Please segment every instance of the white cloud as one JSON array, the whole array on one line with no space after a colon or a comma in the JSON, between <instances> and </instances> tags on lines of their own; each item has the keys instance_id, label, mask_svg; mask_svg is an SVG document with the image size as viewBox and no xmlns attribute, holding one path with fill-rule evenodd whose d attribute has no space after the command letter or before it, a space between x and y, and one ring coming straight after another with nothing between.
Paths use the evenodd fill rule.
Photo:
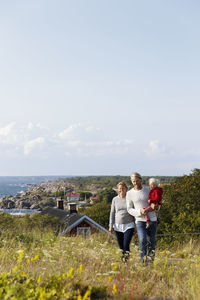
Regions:
<instances>
[{"instance_id":1,"label":"white cloud","mask_svg":"<svg viewBox=\"0 0 200 300\"><path fill-rule=\"evenodd\" d=\"M79 123L77 124L73 124L68 127L64 130L59 133L58 136L62 139L66 139L73 138L78 128L81 128L81 124Z\"/></svg>"},{"instance_id":2,"label":"white cloud","mask_svg":"<svg viewBox=\"0 0 200 300\"><path fill-rule=\"evenodd\" d=\"M26 156L34 153L41 157L45 157L70 156L75 158L78 157L103 157L131 155L142 152L141 146L129 138L118 139L107 136L107 132L103 132L100 128L86 124L77 123L69 125L66 129L56 132L56 129L50 130L41 123L34 123L30 121L25 126L16 124L14 122L0 128L0 149L1 153L10 153L13 151L15 155L22 157L22 154ZM156 155L165 153L165 147L161 145L158 140L152 140L149 143L148 149L144 152L149 156Z\"/></svg>"},{"instance_id":3,"label":"white cloud","mask_svg":"<svg viewBox=\"0 0 200 300\"><path fill-rule=\"evenodd\" d=\"M171 151L173 150L169 148L169 146L167 147L158 140L151 140L148 145L147 150L146 148L143 152L148 156L153 158L154 157L163 157L170 156L174 154L174 151Z\"/></svg>"},{"instance_id":4,"label":"white cloud","mask_svg":"<svg viewBox=\"0 0 200 300\"><path fill-rule=\"evenodd\" d=\"M0 130L0 134L1 136L5 136L5 137L9 135L10 135L10 134L12 131L15 125L15 122L11 122L13 123L10 123L4 127L1 127Z\"/></svg>"},{"instance_id":5,"label":"white cloud","mask_svg":"<svg viewBox=\"0 0 200 300\"><path fill-rule=\"evenodd\" d=\"M87 161L90 165L90 160L96 163L101 161L99 167L102 168L105 161L105 168L109 168L109 163L113 161L118 161L122 158L126 165L132 164L140 166L145 162L145 166L150 166L152 161L158 158L157 171L163 172L161 166L168 168L168 165L174 166L169 171L175 166L181 170L185 160L189 163L185 167L191 167L191 169L198 165L200 157L200 147L190 147L190 143L186 148L177 147L164 144L157 139L150 140L145 149L143 144L135 141L131 137L117 138L117 135L109 137L106 131L102 131L101 129L94 126L85 125L78 123L70 125L65 129L58 131L54 127L51 131L41 123L34 123L30 121L23 126L13 122L1 127L0 130L0 157L6 161L8 165L20 160L23 164L24 157L31 157L28 163L32 164L32 158L36 158L40 165L46 161L51 161L55 166L59 160L61 165L66 164L66 169L69 164L76 165L78 160L80 165ZM120 173L120 165L117 164L117 167ZM163 160L167 161L166 165Z\"/></svg>"},{"instance_id":6,"label":"white cloud","mask_svg":"<svg viewBox=\"0 0 200 300\"><path fill-rule=\"evenodd\" d=\"M35 131L35 132L39 130L42 130L43 132L49 130L49 129L48 127L43 125L44 124L38 123L34 124L33 122L29 122L27 125L27 129L31 131Z\"/></svg>"},{"instance_id":7,"label":"white cloud","mask_svg":"<svg viewBox=\"0 0 200 300\"><path fill-rule=\"evenodd\" d=\"M32 122L29 122L27 126L28 129L31 130L32 130L34 126Z\"/></svg>"},{"instance_id":8,"label":"white cloud","mask_svg":"<svg viewBox=\"0 0 200 300\"><path fill-rule=\"evenodd\" d=\"M92 126L89 126L85 127L85 130L88 132L93 132L100 131L100 128Z\"/></svg>"},{"instance_id":9,"label":"white cloud","mask_svg":"<svg viewBox=\"0 0 200 300\"><path fill-rule=\"evenodd\" d=\"M97 140L97 141L102 138L102 133L100 129L94 126L85 125L80 123L76 123L69 126L58 134L58 137L62 140L67 140L65 141L73 140L92 141Z\"/></svg>"},{"instance_id":10,"label":"white cloud","mask_svg":"<svg viewBox=\"0 0 200 300\"><path fill-rule=\"evenodd\" d=\"M149 142L149 146L151 153L159 153L160 151L160 144L158 140L153 140Z\"/></svg>"},{"instance_id":11,"label":"white cloud","mask_svg":"<svg viewBox=\"0 0 200 300\"><path fill-rule=\"evenodd\" d=\"M36 127L43 130L49 130L49 127L46 126L40 123L38 123L37 122Z\"/></svg>"},{"instance_id":12,"label":"white cloud","mask_svg":"<svg viewBox=\"0 0 200 300\"><path fill-rule=\"evenodd\" d=\"M30 154L32 152L36 150L37 152L43 148L45 143L45 139L42 137L38 137L38 138L28 141L24 146L24 153L26 156Z\"/></svg>"},{"instance_id":13,"label":"white cloud","mask_svg":"<svg viewBox=\"0 0 200 300\"><path fill-rule=\"evenodd\" d=\"M72 141L68 141L67 144L67 145L71 147L75 147L81 144L81 141L79 140L70 140Z\"/></svg>"}]
</instances>

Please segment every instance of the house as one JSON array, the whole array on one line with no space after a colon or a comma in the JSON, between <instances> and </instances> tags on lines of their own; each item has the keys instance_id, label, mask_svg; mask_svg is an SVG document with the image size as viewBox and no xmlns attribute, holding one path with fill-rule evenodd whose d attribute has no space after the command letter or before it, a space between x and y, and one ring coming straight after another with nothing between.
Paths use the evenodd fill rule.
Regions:
<instances>
[{"instance_id":1,"label":"house","mask_svg":"<svg viewBox=\"0 0 200 300\"><path fill-rule=\"evenodd\" d=\"M41 200L41 196L39 195L34 195L32 198L32 200L36 201L40 201Z\"/></svg>"},{"instance_id":2,"label":"house","mask_svg":"<svg viewBox=\"0 0 200 300\"><path fill-rule=\"evenodd\" d=\"M71 214L67 219L65 225L64 230L63 228L62 235L63 235L67 234L71 236L81 235L84 237L86 237L94 233L99 232L110 234L108 230L107 230L99 224L92 219L90 218L86 215L75 214Z\"/></svg>"},{"instance_id":3,"label":"house","mask_svg":"<svg viewBox=\"0 0 200 300\"><path fill-rule=\"evenodd\" d=\"M57 217L60 221L64 223L63 229L61 233L63 235L67 235L72 236L81 235L84 237L86 237L96 232L100 232L108 234L110 234L108 230L107 230L99 224L92 219L85 215L78 214L76 210L76 206L75 202L70 204L70 208L69 210L65 210L61 209L48 207L48 208L42 210L40 214L47 214L52 217Z\"/></svg>"},{"instance_id":4,"label":"house","mask_svg":"<svg viewBox=\"0 0 200 300\"><path fill-rule=\"evenodd\" d=\"M98 201L98 194L96 194L90 197L90 203L92 203L92 204Z\"/></svg>"},{"instance_id":5,"label":"house","mask_svg":"<svg viewBox=\"0 0 200 300\"><path fill-rule=\"evenodd\" d=\"M67 201L71 202L72 201L79 201L80 199L80 194L79 193L75 193L71 192L73 193L68 193L66 194L67 200Z\"/></svg>"}]
</instances>

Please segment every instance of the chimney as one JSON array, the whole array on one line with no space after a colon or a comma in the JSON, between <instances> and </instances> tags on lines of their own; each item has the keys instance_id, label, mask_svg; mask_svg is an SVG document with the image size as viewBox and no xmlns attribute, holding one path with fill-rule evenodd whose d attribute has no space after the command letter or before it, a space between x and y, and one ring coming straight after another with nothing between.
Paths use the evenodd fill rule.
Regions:
<instances>
[{"instance_id":1,"label":"chimney","mask_svg":"<svg viewBox=\"0 0 200 300\"><path fill-rule=\"evenodd\" d=\"M57 199L57 208L60 209L64 210L63 199Z\"/></svg>"},{"instance_id":2,"label":"chimney","mask_svg":"<svg viewBox=\"0 0 200 300\"><path fill-rule=\"evenodd\" d=\"M69 208L70 214L75 213L77 213L76 207L76 203L70 203L69 206L70 210Z\"/></svg>"}]
</instances>

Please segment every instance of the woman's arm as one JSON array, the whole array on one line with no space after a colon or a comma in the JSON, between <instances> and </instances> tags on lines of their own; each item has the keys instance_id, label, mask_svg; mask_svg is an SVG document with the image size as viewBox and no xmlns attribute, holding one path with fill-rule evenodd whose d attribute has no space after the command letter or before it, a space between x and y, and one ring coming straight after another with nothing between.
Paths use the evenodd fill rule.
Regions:
<instances>
[{"instance_id":1,"label":"woman's arm","mask_svg":"<svg viewBox=\"0 0 200 300\"><path fill-rule=\"evenodd\" d=\"M115 208L115 199L113 198L111 206L110 214L109 223L109 229L110 233L113 228L113 224L115 223L115 211L116 213Z\"/></svg>"}]
</instances>

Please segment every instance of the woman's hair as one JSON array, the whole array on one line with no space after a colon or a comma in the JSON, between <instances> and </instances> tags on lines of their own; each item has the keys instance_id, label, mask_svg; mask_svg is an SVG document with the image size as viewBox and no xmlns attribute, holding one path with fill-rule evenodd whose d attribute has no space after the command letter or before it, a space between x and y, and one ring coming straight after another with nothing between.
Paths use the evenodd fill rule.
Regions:
<instances>
[{"instance_id":1,"label":"woman's hair","mask_svg":"<svg viewBox=\"0 0 200 300\"><path fill-rule=\"evenodd\" d=\"M154 178L150 178L149 180L149 184L152 184L157 187L159 184L160 183L158 179Z\"/></svg>"},{"instance_id":2,"label":"woman's hair","mask_svg":"<svg viewBox=\"0 0 200 300\"><path fill-rule=\"evenodd\" d=\"M134 177L136 177L142 180L142 177L139 173L135 172L131 174L131 178Z\"/></svg>"},{"instance_id":3,"label":"woman's hair","mask_svg":"<svg viewBox=\"0 0 200 300\"><path fill-rule=\"evenodd\" d=\"M128 188L125 182L122 181L117 184L117 187L118 189L120 185L124 186L127 190Z\"/></svg>"}]
</instances>

